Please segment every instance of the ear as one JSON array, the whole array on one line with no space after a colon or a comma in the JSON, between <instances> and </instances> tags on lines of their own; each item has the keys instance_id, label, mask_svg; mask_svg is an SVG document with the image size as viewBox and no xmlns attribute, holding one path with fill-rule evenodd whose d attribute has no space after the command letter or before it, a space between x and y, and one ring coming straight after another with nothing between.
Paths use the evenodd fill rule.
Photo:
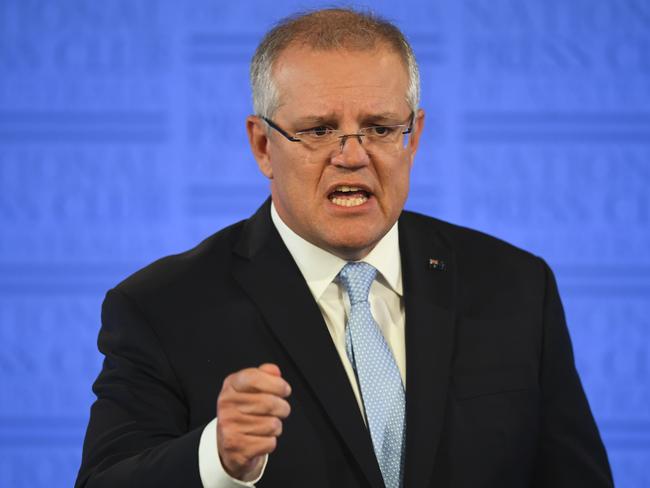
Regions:
<instances>
[{"instance_id":1,"label":"ear","mask_svg":"<svg viewBox=\"0 0 650 488\"><path fill-rule=\"evenodd\" d=\"M265 122L258 116L251 115L246 118L246 127L251 149L261 172L269 179L273 178L272 166L269 151L269 142L268 131Z\"/></svg>"},{"instance_id":2,"label":"ear","mask_svg":"<svg viewBox=\"0 0 650 488\"><path fill-rule=\"evenodd\" d=\"M419 145L420 137L422 133L424 126L425 113L422 109L418 109L414 117L412 132L411 132L408 143L407 148L409 152L410 164L412 166L414 161L415 155L417 151Z\"/></svg>"}]
</instances>

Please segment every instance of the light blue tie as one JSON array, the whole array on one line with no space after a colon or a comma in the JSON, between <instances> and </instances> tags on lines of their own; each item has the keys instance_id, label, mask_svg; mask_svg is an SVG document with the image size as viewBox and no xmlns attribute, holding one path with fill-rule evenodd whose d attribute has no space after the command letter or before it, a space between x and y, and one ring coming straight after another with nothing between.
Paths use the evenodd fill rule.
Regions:
<instances>
[{"instance_id":1,"label":"light blue tie","mask_svg":"<svg viewBox=\"0 0 650 488\"><path fill-rule=\"evenodd\" d=\"M405 429L405 393L399 370L392 353L381 331L372 316L368 296L370 288L378 271L373 266L360 262L353 262L345 265L339 274L340 280L348 294L351 306L346 332L346 351L357 376L375 453L380 467L386 488L398 488L402 487Z\"/></svg>"}]
</instances>

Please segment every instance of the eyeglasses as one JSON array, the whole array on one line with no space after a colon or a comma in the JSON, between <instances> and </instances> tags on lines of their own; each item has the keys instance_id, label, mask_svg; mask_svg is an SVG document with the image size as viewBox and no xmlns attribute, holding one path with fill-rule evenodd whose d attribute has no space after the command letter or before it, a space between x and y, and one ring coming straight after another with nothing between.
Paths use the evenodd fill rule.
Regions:
<instances>
[{"instance_id":1,"label":"eyeglasses","mask_svg":"<svg viewBox=\"0 0 650 488\"><path fill-rule=\"evenodd\" d=\"M397 148L402 140L404 147L408 138L402 137L412 132L414 116L412 111L407 123L392 125L379 125L360 128L356 133L346 134L341 130L335 129L325 126L320 126L296 132L293 136L271 120L265 117L261 117L269 126L280 133L291 142L301 142L308 147L315 150L331 146L336 142L340 142L340 149L343 150L346 140L351 137L356 137L364 147L389 148Z\"/></svg>"}]
</instances>

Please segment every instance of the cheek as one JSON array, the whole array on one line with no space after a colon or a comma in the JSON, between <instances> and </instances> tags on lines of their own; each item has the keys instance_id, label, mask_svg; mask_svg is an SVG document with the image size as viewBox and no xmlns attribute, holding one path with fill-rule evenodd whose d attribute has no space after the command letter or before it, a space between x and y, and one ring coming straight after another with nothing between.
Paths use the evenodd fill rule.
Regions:
<instances>
[{"instance_id":1,"label":"cheek","mask_svg":"<svg viewBox=\"0 0 650 488\"><path fill-rule=\"evenodd\" d=\"M305 189L310 191L312 195L318 195L319 186L324 176L324 174L328 165L326 161L324 162L322 157L318 158L312 154L308 154L303 157L299 163L300 165L300 172L302 184Z\"/></svg>"},{"instance_id":2,"label":"cheek","mask_svg":"<svg viewBox=\"0 0 650 488\"><path fill-rule=\"evenodd\" d=\"M319 184L322 177L322 164L318 164L311 156L304 156L284 162L275 172L275 181L279 191L283 193L288 200L290 200L300 207L295 209L296 212L303 210L320 195L319 190Z\"/></svg>"},{"instance_id":3,"label":"cheek","mask_svg":"<svg viewBox=\"0 0 650 488\"><path fill-rule=\"evenodd\" d=\"M382 177L385 186L384 187L387 194L396 197L402 198L408 193L410 177L410 166L407 160L404 159L389 166Z\"/></svg>"},{"instance_id":4,"label":"cheek","mask_svg":"<svg viewBox=\"0 0 650 488\"><path fill-rule=\"evenodd\" d=\"M316 159L314 154L310 152L305 152L300 159L298 163L299 164L304 168L308 168L312 167L316 163Z\"/></svg>"}]
</instances>

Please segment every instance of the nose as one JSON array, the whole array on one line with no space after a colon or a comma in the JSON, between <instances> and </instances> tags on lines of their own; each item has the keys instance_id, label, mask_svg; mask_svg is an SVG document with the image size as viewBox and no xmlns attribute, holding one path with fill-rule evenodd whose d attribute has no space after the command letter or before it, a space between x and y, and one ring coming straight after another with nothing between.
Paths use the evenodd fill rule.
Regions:
<instances>
[{"instance_id":1,"label":"nose","mask_svg":"<svg viewBox=\"0 0 650 488\"><path fill-rule=\"evenodd\" d=\"M370 159L367 151L364 146L363 135L357 134L348 134L341 137L339 151L332 157L332 163L339 166L352 168L364 166L370 163Z\"/></svg>"}]
</instances>

